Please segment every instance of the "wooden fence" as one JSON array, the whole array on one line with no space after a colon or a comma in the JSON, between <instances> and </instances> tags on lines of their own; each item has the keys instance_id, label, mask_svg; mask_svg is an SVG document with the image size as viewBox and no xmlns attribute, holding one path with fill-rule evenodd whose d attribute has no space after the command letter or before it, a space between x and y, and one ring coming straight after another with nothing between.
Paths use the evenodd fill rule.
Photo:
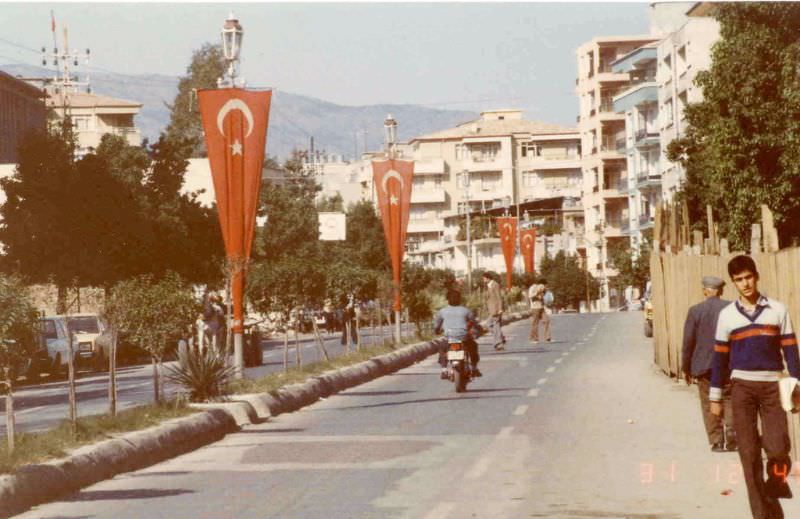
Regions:
<instances>
[{"instance_id":1,"label":"wooden fence","mask_svg":"<svg viewBox=\"0 0 800 519\"><path fill-rule=\"evenodd\" d=\"M654 315L654 361L667 375L681 379L681 352L683 337L683 327L689 307L703 300L701 281L703 276L714 275L726 281L723 298L731 301L738 297L727 273L727 263L734 255L721 256L682 254L663 254L651 256L651 290ZM776 299L787 305L796 333L800 324L800 248L795 247L776 252L752 254L760 274L759 289L763 294ZM800 417L789 414L789 420L793 459L800 459Z\"/></svg>"}]
</instances>

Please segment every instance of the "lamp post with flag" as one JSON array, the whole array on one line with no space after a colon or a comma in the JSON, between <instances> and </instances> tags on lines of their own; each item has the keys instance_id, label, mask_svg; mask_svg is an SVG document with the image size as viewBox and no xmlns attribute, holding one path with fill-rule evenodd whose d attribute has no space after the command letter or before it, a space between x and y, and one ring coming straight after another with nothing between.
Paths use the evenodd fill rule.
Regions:
<instances>
[{"instance_id":1,"label":"lamp post with flag","mask_svg":"<svg viewBox=\"0 0 800 519\"><path fill-rule=\"evenodd\" d=\"M402 264L407 232L414 165L413 161L396 160L396 141L397 121L389 114L384 122L386 154L388 161L372 161L373 181L392 267L394 295L395 327L395 340L398 345L401 341L401 280Z\"/></svg>"},{"instance_id":2,"label":"lamp post with flag","mask_svg":"<svg viewBox=\"0 0 800 519\"><path fill-rule=\"evenodd\" d=\"M243 90L243 81L237 81L237 67L243 34L242 27L231 13L222 30L224 57L228 64L226 76L217 82L221 88L198 90L199 106L229 269L231 296L233 307L232 329L234 342L234 368L237 378L243 377L244 288L246 269L250 255L256 222L256 212L259 196L271 97L271 91Z\"/></svg>"}]
</instances>

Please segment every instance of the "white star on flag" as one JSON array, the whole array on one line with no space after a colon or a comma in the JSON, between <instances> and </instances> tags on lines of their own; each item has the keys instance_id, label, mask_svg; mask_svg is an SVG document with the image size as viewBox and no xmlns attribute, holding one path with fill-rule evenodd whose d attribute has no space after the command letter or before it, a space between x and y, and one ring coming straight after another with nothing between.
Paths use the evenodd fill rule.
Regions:
<instances>
[{"instance_id":1,"label":"white star on flag","mask_svg":"<svg viewBox=\"0 0 800 519\"><path fill-rule=\"evenodd\" d=\"M398 199L396 196L392 195L390 198L390 204L393 205L398 205L399 200Z\"/></svg>"},{"instance_id":2,"label":"white star on flag","mask_svg":"<svg viewBox=\"0 0 800 519\"><path fill-rule=\"evenodd\" d=\"M242 146L238 139L230 146L232 150L232 155L242 155Z\"/></svg>"}]
</instances>

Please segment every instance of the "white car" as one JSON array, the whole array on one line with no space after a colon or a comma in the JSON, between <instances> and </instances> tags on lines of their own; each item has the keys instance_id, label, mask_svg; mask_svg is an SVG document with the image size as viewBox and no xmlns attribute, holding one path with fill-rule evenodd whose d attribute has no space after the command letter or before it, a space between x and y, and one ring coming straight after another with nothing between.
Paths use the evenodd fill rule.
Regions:
<instances>
[{"instance_id":1,"label":"white car","mask_svg":"<svg viewBox=\"0 0 800 519\"><path fill-rule=\"evenodd\" d=\"M48 353L54 369L58 371L65 369L68 363L68 348L67 321L73 337L73 349L75 364L81 366L89 365L99 369L104 369L108 353L108 336L105 325L98 315L86 313L87 314L71 314L68 319L63 315L49 316L42 318L42 333L46 342Z\"/></svg>"}]
</instances>

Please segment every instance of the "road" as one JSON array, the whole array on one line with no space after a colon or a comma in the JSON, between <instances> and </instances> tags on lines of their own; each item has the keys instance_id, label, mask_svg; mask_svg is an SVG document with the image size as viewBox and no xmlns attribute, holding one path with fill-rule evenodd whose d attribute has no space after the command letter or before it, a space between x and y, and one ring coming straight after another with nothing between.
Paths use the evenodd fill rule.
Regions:
<instances>
[{"instance_id":1,"label":"road","mask_svg":"<svg viewBox=\"0 0 800 519\"><path fill-rule=\"evenodd\" d=\"M527 340L527 322L515 323L508 328L509 348L501 353L483 345L482 377L469 386L467 393L456 394L451 383L440 380L434 358L261 424L250 426L214 444L166 462L95 485L59 502L43 505L19 517L28 519L83 518L381 518L440 519L464 517L488 518L577 518L724 519L748 517L747 500L736 453L712 453L706 444L695 389L676 384L652 367L652 343L641 335L641 312L554 316L554 342L532 345ZM797 501L784 501L785 517L800 517Z\"/></svg>"},{"instance_id":2,"label":"road","mask_svg":"<svg viewBox=\"0 0 800 519\"><path fill-rule=\"evenodd\" d=\"M52 428L68 416L68 391L65 379L36 385L24 386L15 391L15 415L18 432L35 432ZM118 410L153 402L152 368L149 364L118 369ZM108 373L97 373L81 372L76 382L76 387L79 417L108 412ZM283 369L283 339L262 340L262 353L263 367L247 368L247 375L252 377L265 375ZM311 336L301 334L301 354L303 365L321 360L322 356ZM340 345L341 333L324 334L326 348L331 356L341 355L345 349ZM368 328L362 331L362 345L369 346L380 334L379 328L374 331ZM0 410L3 414L0 423L0 436L5 435L5 399L0 399ZM290 340L290 365L295 362L294 342ZM382 332L388 340L394 329L385 325ZM167 383L164 391L169 395L177 388ZM405 324L404 333L411 334L413 326Z\"/></svg>"}]
</instances>

